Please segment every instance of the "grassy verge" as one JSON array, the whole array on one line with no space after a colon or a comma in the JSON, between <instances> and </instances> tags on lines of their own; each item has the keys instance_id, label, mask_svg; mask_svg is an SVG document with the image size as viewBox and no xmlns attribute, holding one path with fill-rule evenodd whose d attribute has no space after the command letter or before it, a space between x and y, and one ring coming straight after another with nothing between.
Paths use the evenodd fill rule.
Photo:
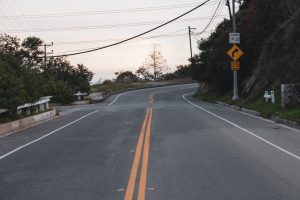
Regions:
<instances>
[{"instance_id":1,"label":"grassy verge","mask_svg":"<svg viewBox=\"0 0 300 200\"><path fill-rule=\"evenodd\" d=\"M91 89L91 92L103 92L107 94L110 93L120 91L124 91L129 89L133 89L145 87L145 83L111 83L113 84L103 85L93 85Z\"/></svg>"},{"instance_id":2,"label":"grassy verge","mask_svg":"<svg viewBox=\"0 0 300 200\"><path fill-rule=\"evenodd\" d=\"M239 108L244 108L257 111L261 113L262 116L268 118L274 115L277 116L300 123L300 106L294 107L289 108L285 110L282 109L280 104L278 102L274 104L270 103L271 102L266 103L263 99L259 99L251 101L250 101L246 99L241 99L237 101L233 101L229 96L215 95L202 94L196 93L194 97L200 100L214 103L218 101L226 103L230 105L235 105L241 107Z\"/></svg>"},{"instance_id":3,"label":"grassy verge","mask_svg":"<svg viewBox=\"0 0 300 200\"><path fill-rule=\"evenodd\" d=\"M153 82L149 82L131 83L118 83L116 82L108 84L100 84L92 85L91 90L92 93L100 92L104 92L106 94L114 92L125 91L130 89L134 89L147 87L152 86L157 86L162 85L160 86L171 84L176 84L193 83L193 81L189 79L174 79L176 80L161 81Z\"/></svg>"}]
</instances>

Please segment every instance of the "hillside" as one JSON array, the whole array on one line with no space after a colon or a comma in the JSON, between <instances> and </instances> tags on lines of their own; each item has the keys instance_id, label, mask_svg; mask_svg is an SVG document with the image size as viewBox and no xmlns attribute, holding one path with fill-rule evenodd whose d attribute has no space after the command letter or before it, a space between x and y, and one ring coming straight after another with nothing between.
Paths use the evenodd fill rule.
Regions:
<instances>
[{"instance_id":1,"label":"hillside","mask_svg":"<svg viewBox=\"0 0 300 200\"><path fill-rule=\"evenodd\" d=\"M280 84L285 83L300 83L300 74L300 56L299 52L300 44L300 21L299 12L300 0L289 0L285 1L279 0L266 0L262 1L252 0L246 0L241 3L239 11L237 14L237 28L241 35L241 42L240 46L245 53L241 60L241 69L239 72L239 86L241 97L254 97L258 94L261 95L262 90L269 89L280 90ZM228 43L228 35L231 30L231 23L227 20L223 20L209 38L203 39L199 42L199 50L202 52L194 58L198 62L193 65L194 76L199 82L206 83L210 88L209 92L214 93L231 95L232 85L232 73L230 69L230 58L227 57L226 52L230 47Z\"/></svg>"}]
</instances>

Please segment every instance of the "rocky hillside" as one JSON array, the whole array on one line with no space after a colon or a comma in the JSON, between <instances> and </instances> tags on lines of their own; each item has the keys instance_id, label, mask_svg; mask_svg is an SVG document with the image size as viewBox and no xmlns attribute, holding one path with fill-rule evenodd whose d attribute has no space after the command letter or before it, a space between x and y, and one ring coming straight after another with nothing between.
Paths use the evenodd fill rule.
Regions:
<instances>
[{"instance_id":1,"label":"rocky hillside","mask_svg":"<svg viewBox=\"0 0 300 200\"><path fill-rule=\"evenodd\" d=\"M247 95L254 91L259 91L262 89L267 88L278 89L280 84L285 83L300 83L300 25L299 8L297 11L291 12L290 17L278 26L266 41L263 45L263 49L259 55L256 66L253 68L255 69L251 77L247 81L243 89L243 95Z\"/></svg>"},{"instance_id":2,"label":"rocky hillside","mask_svg":"<svg viewBox=\"0 0 300 200\"><path fill-rule=\"evenodd\" d=\"M237 26L238 30L241 34L241 44L239 45L246 54L241 58L241 69L239 72L239 86L240 92L244 97L253 96L266 89L271 89L280 90L280 84L285 83L300 83L300 18L299 16L300 0L245 0L241 2L239 11L237 14ZM192 67L194 73L194 78L200 82L205 82L209 87L211 93L217 93L230 94L232 89L232 73L230 69L230 58L226 55L226 51L231 47L228 43L228 35L231 31L231 22L225 19L216 29L208 39L202 39L199 43L199 50L202 52L194 58L196 62Z\"/></svg>"}]
</instances>

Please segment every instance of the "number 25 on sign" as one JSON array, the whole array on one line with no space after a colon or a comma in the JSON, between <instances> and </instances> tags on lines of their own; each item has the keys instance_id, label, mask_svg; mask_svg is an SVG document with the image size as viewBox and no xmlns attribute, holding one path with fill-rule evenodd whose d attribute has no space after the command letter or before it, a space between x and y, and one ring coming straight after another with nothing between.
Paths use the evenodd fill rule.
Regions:
<instances>
[{"instance_id":1,"label":"number 25 on sign","mask_svg":"<svg viewBox=\"0 0 300 200\"><path fill-rule=\"evenodd\" d=\"M240 70L240 62L238 61L232 61L231 64L231 69L232 71L236 71Z\"/></svg>"}]
</instances>

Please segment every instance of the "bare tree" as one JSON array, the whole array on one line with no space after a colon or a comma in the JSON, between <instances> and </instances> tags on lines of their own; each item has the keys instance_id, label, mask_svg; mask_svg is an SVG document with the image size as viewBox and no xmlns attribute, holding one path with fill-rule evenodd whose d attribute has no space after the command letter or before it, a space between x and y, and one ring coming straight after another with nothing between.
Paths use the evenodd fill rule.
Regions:
<instances>
[{"instance_id":1,"label":"bare tree","mask_svg":"<svg viewBox=\"0 0 300 200\"><path fill-rule=\"evenodd\" d=\"M160 78L169 68L166 60L162 55L159 44L153 44L153 48L148 58L147 57L144 63L140 69L146 70L146 73L148 70L148 74L152 74L153 76L153 79L156 80ZM153 71L153 74L152 73Z\"/></svg>"}]
</instances>

